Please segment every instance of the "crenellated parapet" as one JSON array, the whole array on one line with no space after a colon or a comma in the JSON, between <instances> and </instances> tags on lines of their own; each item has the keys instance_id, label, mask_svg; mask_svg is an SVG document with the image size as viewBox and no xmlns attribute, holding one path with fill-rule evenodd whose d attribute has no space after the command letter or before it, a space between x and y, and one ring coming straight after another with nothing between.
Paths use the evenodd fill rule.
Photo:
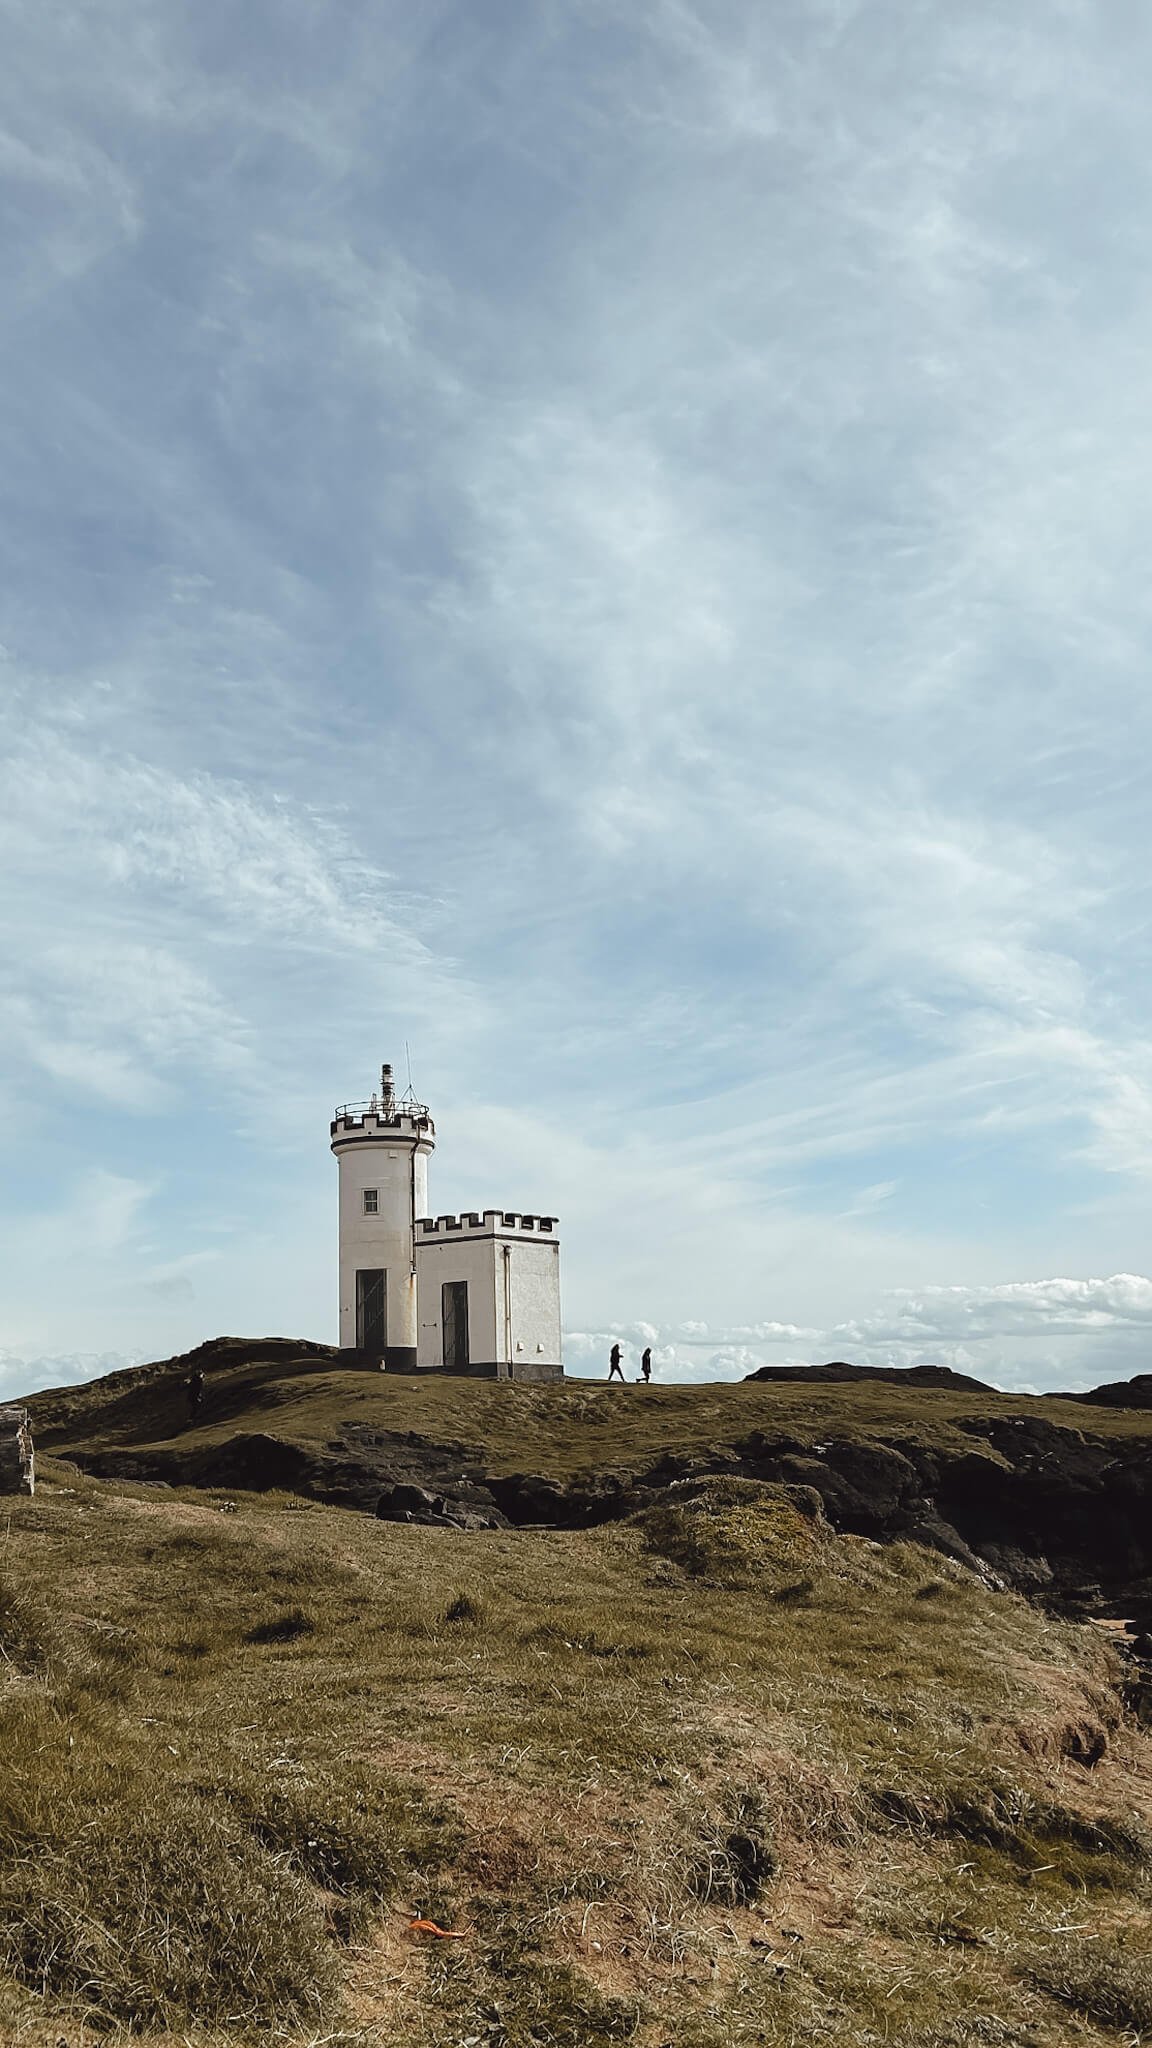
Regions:
<instances>
[{"instance_id":1,"label":"crenellated parapet","mask_svg":"<svg viewBox=\"0 0 1152 2048\"><path fill-rule=\"evenodd\" d=\"M559 1220L554 1217L491 1209L483 1212L463 1212L458 1216L454 1215L417 1219L417 1242L457 1240L462 1237L532 1236L556 1238Z\"/></svg>"},{"instance_id":2,"label":"crenellated parapet","mask_svg":"<svg viewBox=\"0 0 1152 2048\"><path fill-rule=\"evenodd\" d=\"M428 1111L420 1105L397 1106L392 1112L366 1104L352 1104L339 1107L330 1123L330 1134L334 1147L342 1139L353 1141L372 1139L387 1141L393 1139L430 1143L435 1140L435 1125Z\"/></svg>"}]
</instances>

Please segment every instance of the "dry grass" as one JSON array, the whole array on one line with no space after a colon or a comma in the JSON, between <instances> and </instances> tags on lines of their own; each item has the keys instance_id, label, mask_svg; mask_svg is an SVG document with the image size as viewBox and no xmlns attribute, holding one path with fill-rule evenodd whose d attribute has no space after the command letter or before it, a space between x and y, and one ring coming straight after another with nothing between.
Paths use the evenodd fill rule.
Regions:
<instances>
[{"instance_id":1,"label":"dry grass","mask_svg":"<svg viewBox=\"0 0 1152 2048\"><path fill-rule=\"evenodd\" d=\"M12 1509L0 1596L0 1705L6 1766L0 1803L0 2033L19 2044L122 2037L229 2045L255 2039L348 2048L598 2048L598 2044L725 2048L831 2039L847 2048L945 2048L990 2041L1040 2048L1137 2038L1149 2026L1145 1870L1150 1851L1147 1738L1121 1724L1106 1649L1091 1631L1058 1625L919 1549L837 1538L780 1489L716 1485L696 1507L592 1532L460 1533L397 1527L283 1498L213 1498L72 1479ZM1060 1727L1100 1730L1104 1754L1089 1768ZM407 1935L413 1913L467 1933L460 1943Z\"/></svg>"}]
</instances>

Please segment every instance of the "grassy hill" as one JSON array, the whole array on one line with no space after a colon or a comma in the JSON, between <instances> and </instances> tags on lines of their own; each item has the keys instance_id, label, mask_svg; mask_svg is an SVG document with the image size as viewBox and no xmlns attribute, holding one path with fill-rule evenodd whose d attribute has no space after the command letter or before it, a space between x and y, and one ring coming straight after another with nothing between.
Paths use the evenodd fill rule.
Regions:
<instances>
[{"instance_id":1,"label":"grassy hill","mask_svg":"<svg viewBox=\"0 0 1152 2048\"><path fill-rule=\"evenodd\" d=\"M255 2040L344 2048L601 2048L723 2048L834 2040L840 2048L1129 2042L1152 2025L1147 1909L1152 1819L1148 1736L1123 1717L1114 1655L1098 1629L1056 1622L929 1551L834 1535L804 1492L723 1479L631 1521L588 1530L457 1531L400 1527L286 1496L167 1492L81 1477L48 1461L42 1489L7 1512L0 1600L0 2029L26 2048L109 2039L221 2048ZM408 1930L418 1916L464 1935L458 1942Z\"/></svg>"},{"instance_id":2,"label":"grassy hill","mask_svg":"<svg viewBox=\"0 0 1152 2048\"><path fill-rule=\"evenodd\" d=\"M577 1380L537 1387L341 1370L329 1349L273 1340L222 1340L196 1354L206 1374L204 1407L190 1426L183 1386L187 1365L179 1360L117 1373L85 1385L36 1394L30 1401L38 1443L66 1456L72 1449L142 1451L176 1446L182 1451L220 1446L241 1430L264 1432L288 1442L323 1450L349 1426L465 1447L466 1453L498 1473L531 1470L562 1481L585 1471L619 1471L655 1464L661 1457L732 1449L757 1429L812 1445L844 1432L871 1442L900 1440L966 1453L972 1447L963 1425L984 1418L1042 1418L1056 1428L1152 1445L1152 1411L1085 1407L1047 1397L898 1387L880 1381L843 1385L756 1383L632 1386Z\"/></svg>"},{"instance_id":3,"label":"grassy hill","mask_svg":"<svg viewBox=\"0 0 1152 2048\"><path fill-rule=\"evenodd\" d=\"M1043 1588L1066 1609L1152 1616L1152 1410L874 1381L641 1386L572 1381L551 1387L406 1377L346 1369L326 1346L225 1338L189 1356L31 1398L37 1444L99 1476L257 1490L277 1487L370 1512L396 1484L428 1488L471 1522L584 1526L651 1507L669 1485L705 1473L813 1486L837 1529L882 1539L913 1538L1030 1592ZM190 1362L204 1371L204 1402L191 1416L185 1384Z\"/></svg>"},{"instance_id":4,"label":"grassy hill","mask_svg":"<svg viewBox=\"0 0 1152 2048\"><path fill-rule=\"evenodd\" d=\"M840 2048L1048 2048L1152 2038L1150 1744L1108 1628L1053 1617L939 1548L834 1529L822 1510L882 1494L894 1472L1027 1505L1119 1502L1131 1570L1145 1565L1125 1488L1147 1471L1148 1413L881 1384L518 1388L347 1373L319 1346L223 1341L205 1351L206 1400L190 1420L180 1360L33 1397L41 1489L5 1504L0 1599L0 2038L32 2048L134 2039L144 2048L236 2048L253 2041L331 2048L755 2048L834 2040ZM333 1505L352 1472L443 1471L493 1498L528 1471L564 1505L612 1484L611 1517L594 1527L411 1528ZM295 1459L305 1494L273 1487L276 1459ZM228 1468L259 1473L259 1491L211 1483ZM132 1480L190 1469L199 1487ZM410 1927L430 1919L461 1940Z\"/></svg>"}]
</instances>

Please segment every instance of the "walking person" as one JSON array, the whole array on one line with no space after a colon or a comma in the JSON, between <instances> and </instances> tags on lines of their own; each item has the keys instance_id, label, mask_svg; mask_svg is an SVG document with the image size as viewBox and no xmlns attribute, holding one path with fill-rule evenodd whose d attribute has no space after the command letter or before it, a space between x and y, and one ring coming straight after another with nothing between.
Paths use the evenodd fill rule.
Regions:
<instances>
[{"instance_id":1,"label":"walking person","mask_svg":"<svg viewBox=\"0 0 1152 2048\"><path fill-rule=\"evenodd\" d=\"M642 1354L640 1365L642 1379L645 1385L649 1384L651 1376L652 1362L651 1347L646 1347Z\"/></svg>"},{"instance_id":2,"label":"walking person","mask_svg":"<svg viewBox=\"0 0 1152 2048\"><path fill-rule=\"evenodd\" d=\"M611 1347L608 1378L610 1382L615 1376L624 1382L621 1358L621 1348L617 1341Z\"/></svg>"}]
</instances>

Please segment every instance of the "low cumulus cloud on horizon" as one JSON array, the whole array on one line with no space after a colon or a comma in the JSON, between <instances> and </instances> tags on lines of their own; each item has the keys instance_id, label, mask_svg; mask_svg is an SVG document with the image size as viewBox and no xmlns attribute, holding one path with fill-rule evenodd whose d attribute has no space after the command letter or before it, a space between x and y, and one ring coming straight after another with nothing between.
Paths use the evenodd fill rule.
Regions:
<instances>
[{"instance_id":1,"label":"low cumulus cloud on horizon","mask_svg":"<svg viewBox=\"0 0 1152 2048\"><path fill-rule=\"evenodd\" d=\"M842 1358L854 1363L908 1368L917 1364L944 1364L979 1377L982 1363L995 1384L1016 1384L1021 1375L1003 1364L997 1349L1004 1340L1022 1336L1034 1339L1079 1338L1106 1333L1114 1342L1100 1357L1116 1356L1116 1345L1132 1341L1132 1359L1146 1353L1146 1369L1152 1372L1152 1279L1122 1273L1105 1279L1024 1281L983 1288L933 1287L916 1294L897 1289L887 1298L887 1314L823 1330L771 1323L727 1329L698 1323L664 1327L641 1323L566 1335L566 1353L572 1370L595 1372L616 1340L633 1354L651 1345L655 1364L680 1377L732 1379L745 1376L766 1364L791 1368ZM1091 1384L1091 1352L1086 1353L1076 1386ZM787 1355L800 1343L808 1347L805 1357ZM1128 1372L1139 1369L1129 1359Z\"/></svg>"},{"instance_id":2,"label":"low cumulus cloud on horizon","mask_svg":"<svg viewBox=\"0 0 1152 2048\"><path fill-rule=\"evenodd\" d=\"M1123 1274L1100 1279L1012 1282L989 1288L935 1287L914 1296L898 1290L890 1297L888 1315L824 1330L772 1322L726 1328L693 1321L665 1326L642 1322L564 1333L565 1370L578 1378L606 1373L609 1350L618 1341L628 1362L637 1366L642 1349L651 1348L657 1378L724 1380L742 1379L767 1364L796 1369L842 1357L853 1363L902 1367L941 1363L977 1377L988 1371L992 1384L1029 1388L1029 1374L1004 1365L990 1348L1011 1337L1070 1338L1107 1333L1115 1345L1133 1341L1126 1372L1152 1368L1152 1278ZM24 1359L0 1352L0 1391L8 1394L89 1379L145 1361L137 1354L86 1354ZM1062 1382L1076 1389L1093 1383L1087 1360L1076 1378ZM1146 1366L1134 1360L1147 1347Z\"/></svg>"}]
</instances>

